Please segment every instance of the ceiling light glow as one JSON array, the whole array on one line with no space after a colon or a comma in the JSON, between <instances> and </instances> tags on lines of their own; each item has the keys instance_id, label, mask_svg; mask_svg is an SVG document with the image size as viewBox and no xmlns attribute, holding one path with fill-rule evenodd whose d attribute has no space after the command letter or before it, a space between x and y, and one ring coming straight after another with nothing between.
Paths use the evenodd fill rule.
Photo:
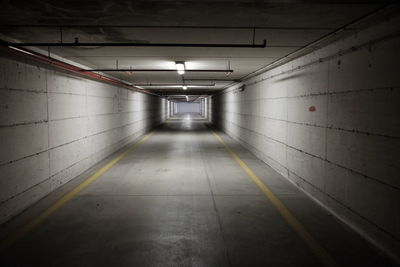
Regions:
<instances>
[{"instance_id":1,"label":"ceiling light glow","mask_svg":"<svg viewBox=\"0 0 400 267\"><path fill-rule=\"evenodd\" d=\"M184 62L178 62L174 63L176 64L176 69L179 75L183 75L185 72L185 66Z\"/></svg>"},{"instance_id":2,"label":"ceiling light glow","mask_svg":"<svg viewBox=\"0 0 400 267\"><path fill-rule=\"evenodd\" d=\"M182 88L183 90L187 90L188 86L187 85L183 85Z\"/></svg>"}]
</instances>

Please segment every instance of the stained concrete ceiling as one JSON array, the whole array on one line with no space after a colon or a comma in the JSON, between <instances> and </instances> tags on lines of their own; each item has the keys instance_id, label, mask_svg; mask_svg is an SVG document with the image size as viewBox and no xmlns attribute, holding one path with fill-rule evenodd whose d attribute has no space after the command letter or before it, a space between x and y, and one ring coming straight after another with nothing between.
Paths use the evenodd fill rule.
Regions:
<instances>
[{"instance_id":1,"label":"stained concrete ceiling","mask_svg":"<svg viewBox=\"0 0 400 267\"><path fill-rule=\"evenodd\" d=\"M102 42L167 43L189 43L260 44L264 39L268 41L265 48L162 47L51 47L51 53L95 69L123 68L144 69L175 69L174 61L184 61L187 69L231 69L235 71L229 75L225 73L186 73L183 77L174 72L108 72L112 76L144 87L148 84L182 84L184 78L186 84L200 84L201 86L189 88L188 92L195 90L202 93L210 92L224 88L233 82L333 31L381 7L383 1L322 1L318 2L300 1L153 1L17 1L3 1L0 16L0 33L22 42L60 42L62 30L62 42L73 42L76 37L81 42ZM152 86L146 88L176 94L178 87Z\"/></svg>"}]
</instances>

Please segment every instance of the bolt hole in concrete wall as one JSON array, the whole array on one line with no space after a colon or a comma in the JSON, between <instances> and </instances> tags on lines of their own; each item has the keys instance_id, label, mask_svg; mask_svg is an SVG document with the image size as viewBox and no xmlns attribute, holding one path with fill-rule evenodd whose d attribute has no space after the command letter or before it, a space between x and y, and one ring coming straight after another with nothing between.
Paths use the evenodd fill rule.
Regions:
<instances>
[{"instance_id":1,"label":"bolt hole in concrete wall","mask_svg":"<svg viewBox=\"0 0 400 267\"><path fill-rule=\"evenodd\" d=\"M399 261L400 249L400 181L399 177L400 161L400 126L399 122L400 106L400 79L399 70L400 48L400 18L397 16L351 35L278 67L245 81L246 91L239 91L243 84L236 85L212 97L212 122L238 141L350 226Z\"/></svg>"},{"instance_id":2,"label":"bolt hole in concrete wall","mask_svg":"<svg viewBox=\"0 0 400 267\"><path fill-rule=\"evenodd\" d=\"M176 109L176 114L193 114L200 115L201 113L201 103L199 102L177 102Z\"/></svg>"},{"instance_id":3,"label":"bolt hole in concrete wall","mask_svg":"<svg viewBox=\"0 0 400 267\"><path fill-rule=\"evenodd\" d=\"M166 99L131 91L127 89L77 76L18 56L2 53L0 57L0 198L0 225L55 189L69 181L114 152L135 140L165 120L166 112Z\"/></svg>"}]
</instances>

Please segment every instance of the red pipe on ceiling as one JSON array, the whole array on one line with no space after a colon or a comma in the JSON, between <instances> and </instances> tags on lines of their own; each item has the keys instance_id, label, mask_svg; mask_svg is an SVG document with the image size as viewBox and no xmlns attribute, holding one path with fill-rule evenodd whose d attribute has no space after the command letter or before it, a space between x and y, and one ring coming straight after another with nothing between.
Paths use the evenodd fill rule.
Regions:
<instances>
[{"instance_id":1,"label":"red pipe on ceiling","mask_svg":"<svg viewBox=\"0 0 400 267\"><path fill-rule=\"evenodd\" d=\"M143 90L131 85L129 85L115 79L109 78L99 74L92 72L84 72L84 70L78 67L61 61L53 58L49 56L45 56L41 54L22 48L18 48L10 46L2 46L2 48L10 52L16 53L41 62L47 64L63 69L71 71L90 78L101 80L101 81L113 84L135 91L146 94L160 96L146 90Z\"/></svg>"}]
</instances>

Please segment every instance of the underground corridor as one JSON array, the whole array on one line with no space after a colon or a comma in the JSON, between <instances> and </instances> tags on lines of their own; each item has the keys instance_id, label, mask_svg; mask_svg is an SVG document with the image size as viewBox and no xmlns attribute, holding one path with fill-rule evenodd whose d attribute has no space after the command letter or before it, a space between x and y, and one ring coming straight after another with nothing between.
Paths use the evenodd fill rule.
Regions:
<instances>
[{"instance_id":1,"label":"underground corridor","mask_svg":"<svg viewBox=\"0 0 400 267\"><path fill-rule=\"evenodd\" d=\"M74 1L2 1L0 26L0 266L303 266L400 266L400 182L398 172L400 165L400 77L398 70L400 55L400 5L393 1L193 1L90 1L78 3Z\"/></svg>"}]
</instances>

